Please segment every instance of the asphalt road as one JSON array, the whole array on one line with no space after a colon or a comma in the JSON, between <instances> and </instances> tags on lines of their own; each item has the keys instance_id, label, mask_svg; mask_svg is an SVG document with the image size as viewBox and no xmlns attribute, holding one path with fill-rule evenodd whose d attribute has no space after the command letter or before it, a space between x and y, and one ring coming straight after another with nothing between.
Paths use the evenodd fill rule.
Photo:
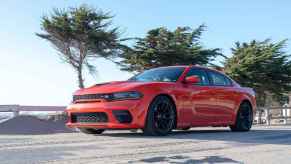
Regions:
<instances>
[{"instance_id":1,"label":"asphalt road","mask_svg":"<svg viewBox=\"0 0 291 164\"><path fill-rule=\"evenodd\" d=\"M189 131L175 131L171 135L164 137L151 137L143 136L142 133L134 133L127 131L108 131L104 134L100 136L95 136L78 133L74 133L42 135L0 135L0 164L35 163L66 163L70 164L81 163L151 163L174 163L178 164L189 163L269 163L291 164L291 126L273 126L271 127L255 127L249 132L231 132L226 128L193 128Z\"/></svg>"}]
</instances>

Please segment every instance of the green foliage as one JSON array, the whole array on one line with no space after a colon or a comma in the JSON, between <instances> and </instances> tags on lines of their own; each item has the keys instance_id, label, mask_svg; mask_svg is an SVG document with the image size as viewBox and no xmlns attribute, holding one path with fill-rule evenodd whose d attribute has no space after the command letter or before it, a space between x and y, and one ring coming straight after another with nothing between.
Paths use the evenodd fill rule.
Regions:
<instances>
[{"instance_id":1,"label":"green foliage","mask_svg":"<svg viewBox=\"0 0 291 164\"><path fill-rule=\"evenodd\" d=\"M204 65L208 64L217 56L222 56L218 49L204 49L199 40L201 35L206 26L202 25L196 29L192 29L188 27L179 27L173 31L169 31L169 30L163 27L150 30L144 38L138 38L137 41L131 49L126 49L126 51L120 56L122 60L118 63L121 65L122 70L131 71L135 71L139 72L150 68L162 66L177 65L184 65L195 64Z\"/></svg>"},{"instance_id":2,"label":"green foliage","mask_svg":"<svg viewBox=\"0 0 291 164\"><path fill-rule=\"evenodd\" d=\"M82 72L85 65L88 68L90 72L95 72L95 66L90 63L91 60L101 57L106 58L110 58L118 55L120 43L118 29L116 28L111 28L110 30L112 16L108 13L89 7L85 5L83 5L77 8L70 8L67 10L54 9L50 16L44 16L41 23L42 29L45 33L39 34L35 34L39 37L49 41L56 49L59 53L60 57L66 62L70 64L78 74L79 87L82 88L84 87L83 81L83 77Z\"/></svg>"},{"instance_id":3,"label":"green foliage","mask_svg":"<svg viewBox=\"0 0 291 164\"><path fill-rule=\"evenodd\" d=\"M288 54L283 50L286 44L286 40L281 41L277 43L273 43L268 39L261 42L253 40L249 43L241 43L237 42L232 50L233 56L225 61L225 72L235 80L239 82L243 86L251 87L254 88L257 94L257 99L258 105L262 106L266 105L266 97L270 95L277 98L281 98L284 94L291 90L291 67L290 54Z\"/></svg>"},{"instance_id":4,"label":"green foliage","mask_svg":"<svg viewBox=\"0 0 291 164\"><path fill-rule=\"evenodd\" d=\"M96 67L90 62L97 58L105 58L111 60L115 57L120 57L118 63L122 70L138 72L155 67L173 65L183 65L196 64L216 67L212 62L216 57L220 56L224 57L219 48L211 49L204 48L200 41L202 33L205 29L204 24L195 29L187 27L178 27L173 32L164 27L156 28L148 31L144 38L136 38L136 41L131 48L121 44L123 40L119 39L120 35L117 28L112 27L111 21L113 17L108 13L83 5L79 7L64 10L56 9L48 16L43 16L41 24L43 33L36 33L37 36L50 42L58 52L61 59L70 64L77 73L79 86L80 88L84 88L83 73L84 68L88 68L91 73L96 72ZM249 43L241 43L237 42L232 50L233 56L227 59L224 64L224 69L227 74L242 85L254 88L257 93L258 105L264 106L268 100L266 96L270 95L279 99L283 100L285 94L291 91L291 66L290 55L284 51L286 40L277 43L273 43L268 39L261 42L253 40Z\"/></svg>"}]
</instances>

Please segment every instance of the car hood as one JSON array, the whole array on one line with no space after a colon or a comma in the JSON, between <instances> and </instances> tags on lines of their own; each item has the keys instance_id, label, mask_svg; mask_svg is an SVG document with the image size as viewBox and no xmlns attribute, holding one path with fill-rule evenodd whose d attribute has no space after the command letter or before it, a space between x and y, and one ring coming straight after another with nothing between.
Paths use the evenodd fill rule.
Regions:
<instances>
[{"instance_id":1,"label":"car hood","mask_svg":"<svg viewBox=\"0 0 291 164\"><path fill-rule=\"evenodd\" d=\"M143 82L125 81L115 81L113 82L103 83L97 84L87 88L81 89L75 92L74 95L94 94L99 93L109 93L116 92L129 91L133 90L137 87L147 84L151 83L149 82Z\"/></svg>"}]
</instances>

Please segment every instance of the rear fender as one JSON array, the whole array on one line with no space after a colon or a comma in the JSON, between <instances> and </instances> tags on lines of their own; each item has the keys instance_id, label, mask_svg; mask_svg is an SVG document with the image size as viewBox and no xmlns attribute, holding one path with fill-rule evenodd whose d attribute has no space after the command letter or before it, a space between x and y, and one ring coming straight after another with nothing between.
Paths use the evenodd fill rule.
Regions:
<instances>
[{"instance_id":1,"label":"rear fender","mask_svg":"<svg viewBox=\"0 0 291 164\"><path fill-rule=\"evenodd\" d=\"M235 113L236 113L232 120L232 123L235 124L236 119L240 106L244 101L248 101L251 105L253 113L254 115L256 111L256 102L255 97L251 96L253 95L243 94L238 100L236 106Z\"/></svg>"}]
</instances>

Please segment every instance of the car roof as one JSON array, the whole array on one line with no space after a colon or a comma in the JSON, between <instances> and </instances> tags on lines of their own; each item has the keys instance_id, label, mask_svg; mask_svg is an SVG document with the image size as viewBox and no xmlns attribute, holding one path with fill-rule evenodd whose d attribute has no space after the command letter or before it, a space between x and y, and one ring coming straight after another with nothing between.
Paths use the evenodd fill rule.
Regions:
<instances>
[{"instance_id":1,"label":"car roof","mask_svg":"<svg viewBox=\"0 0 291 164\"><path fill-rule=\"evenodd\" d=\"M219 72L225 74L221 71L216 69L203 66L197 65L193 65L188 67L195 68L200 68L214 71Z\"/></svg>"},{"instance_id":2,"label":"car roof","mask_svg":"<svg viewBox=\"0 0 291 164\"><path fill-rule=\"evenodd\" d=\"M222 73L224 72L217 70L216 69L203 66L197 65L174 65L172 66L168 66L156 67L158 68L162 68L177 67L192 68L199 68L204 69L211 70Z\"/></svg>"},{"instance_id":3,"label":"car roof","mask_svg":"<svg viewBox=\"0 0 291 164\"><path fill-rule=\"evenodd\" d=\"M156 67L159 68L166 68L173 67L177 67L181 68L182 67L186 69L189 68L189 69L192 68L198 68L212 71L217 72L224 75L225 76L232 81L234 85L240 86L239 84L223 72L223 71L212 68L206 67L207 66L193 65L175 65L171 66L166 66Z\"/></svg>"},{"instance_id":4,"label":"car roof","mask_svg":"<svg viewBox=\"0 0 291 164\"><path fill-rule=\"evenodd\" d=\"M174 67L183 68L187 69L185 68L198 68L208 70L217 72L222 74L225 75L225 73L223 71L212 68L206 67L207 66L193 65L174 65L170 66L166 66L156 67L157 68L172 68Z\"/></svg>"},{"instance_id":5,"label":"car roof","mask_svg":"<svg viewBox=\"0 0 291 164\"><path fill-rule=\"evenodd\" d=\"M211 71L217 72L224 75L225 76L226 76L230 79L231 79L230 77L226 75L223 71L212 68L206 67L207 66L193 65L175 65L171 66L167 66L157 67L158 68L166 68L177 67L181 68L181 67L186 69L187 68L196 68L203 69Z\"/></svg>"}]
</instances>

